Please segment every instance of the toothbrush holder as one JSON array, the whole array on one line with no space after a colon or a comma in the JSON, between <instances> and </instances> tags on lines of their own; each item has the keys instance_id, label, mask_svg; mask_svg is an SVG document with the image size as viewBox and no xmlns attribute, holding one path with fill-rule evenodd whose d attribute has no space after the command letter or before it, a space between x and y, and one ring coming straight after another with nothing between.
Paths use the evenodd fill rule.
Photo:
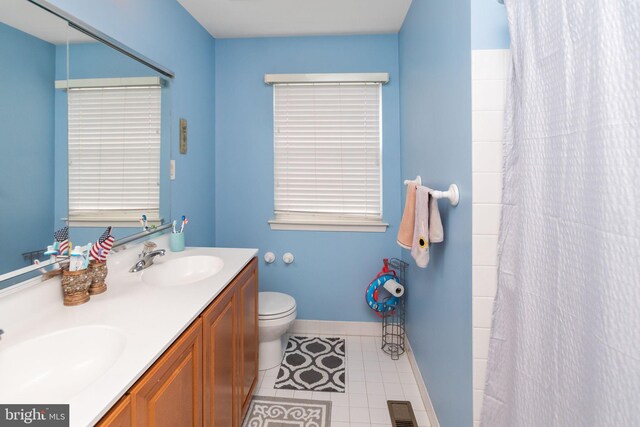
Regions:
<instances>
[{"instance_id":1,"label":"toothbrush holder","mask_svg":"<svg viewBox=\"0 0 640 427\"><path fill-rule=\"evenodd\" d=\"M184 250L185 248L185 239L184 234L185 233L182 232L178 233L171 233L170 236L170 250L173 252L180 252Z\"/></svg>"},{"instance_id":2,"label":"toothbrush holder","mask_svg":"<svg viewBox=\"0 0 640 427\"><path fill-rule=\"evenodd\" d=\"M91 278L91 284L88 291L90 295L95 295L103 293L107 290L106 278L108 273L107 265L106 261L100 262L95 260L91 260L89 264L89 274Z\"/></svg>"},{"instance_id":3,"label":"toothbrush holder","mask_svg":"<svg viewBox=\"0 0 640 427\"><path fill-rule=\"evenodd\" d=\"M89 288L92 282L91 276L88 269L75 271L63 270L62 274L63 304L66 306L75 306L85 303L90 300Z\"/></svg>"}]
</instances>

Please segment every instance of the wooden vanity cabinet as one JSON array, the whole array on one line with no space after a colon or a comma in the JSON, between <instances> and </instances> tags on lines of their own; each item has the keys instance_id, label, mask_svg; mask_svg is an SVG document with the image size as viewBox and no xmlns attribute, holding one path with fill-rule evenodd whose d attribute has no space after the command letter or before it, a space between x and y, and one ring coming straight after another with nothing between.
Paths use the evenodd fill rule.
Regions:
<instances>
[{"instance_id":1,"label":"wooden vanity cabinet","mask_svg":"<svg viewBox=\"0 0 640 427\"><path fill-rule=\"evenodd\" d=\"M239 361L239 378L237 390L239 396L238 401L240 405L242 420L246 414L258 377L258 307L258 290L257 261L255 258L243 275L239 276L238 287L236 294L239 301L237 317L240 326L238 339L239 353L237 360Z\"/></svg>"},{"instance_id":2,"label":"wooden vanity cabinet","mask_svg":"<svg viewBox=\"0 0 640 427\"><path fill-rule=\"evenodd\" d=\"M258 378L258 290L257 259L254 258L154 364L97 425L101 427L201 426L214 427L240 427L249 405Z\"/></svg>"},{"instance_id":3,"label":"wooden vanity cabinet","mask_svg":"<svg viewBox=\"0 0 640 427\"><path fill-rule=\"evenodd\" d=\"M237 329L236 300L234 292L226 292L203 313L204 335L203 334L205 367L204 374L204 426L237 426L239 413L236 408L237 403L235 386L237 365Z\"/></svg>"},{"instance_id":4,"label":"wooden vanity cabinet","mask_svg":"<svg viewBox=\"0 0 640 427\"><path fill-rule=\"evenodd\" d=\"M97 425L97 427L102 427L106 426L115 427L128 427L132 426L131 407L131 400L129 395L125 395L100 421Z\"/></svg>"},{"instance_id":5,"label":"wooden vanity cabinet","mask_svg":"<svg viewBox=\"0 0 640 427\"><path fill-rule=\"evenodd\" d=\"M239 427L246 413L258 377L258 293L257 260L255 259L242 271L225 291L202 315L204 332L204 358L206 368L204 372L204 425L215 427Z\"/></svg>"},{"instance_id":6,"label":"wooden vanity cabinet","mask_svg":"<svg viewBox=\"0 0 640 427\"><path fill-rule=\"evenodd\" d=\"M173 427L178 426L202 426L202 323L201 319L196 319L192 324L145 374L131 390L132 420L135 426Z\"/></svg>"}]
</instances>

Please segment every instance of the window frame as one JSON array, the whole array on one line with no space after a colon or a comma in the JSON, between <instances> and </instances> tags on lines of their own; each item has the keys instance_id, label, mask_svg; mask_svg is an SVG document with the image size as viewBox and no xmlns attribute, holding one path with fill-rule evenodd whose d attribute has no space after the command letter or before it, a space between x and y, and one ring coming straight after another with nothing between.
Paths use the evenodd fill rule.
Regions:
<instances>
[{"instance_id":1,"label":"window frame","mask_svg":"<svg viewBox=\"0 0 640 427\"><path fill-rule=\"evenodd\" d=\"M274 129L272 140L274 152L273 170L274 176L273 217L267 221L271 230L282 230L356 232L386 232L388 225L383 219L384 212L383 205L384 182L383 173L383 85L389 81L388 73L349 73L347 74L295 74L277 75L269 74L265 75L265 83L275 84L348 83L378 83L379 113L379 142L378 147L380 184L379 188L380 208L380 216L370 217L353 215L318 213L276 213L275 207L276 185L277 185L275 152L276 148L275 124L276 116L276 89L272 90L273 102L272 118Z\"/></svg>"},{"instance_id":2,"label":"window frame","mask_svg":"<svg viewBox=\"0 0 640 427\"><path fill-rule=\"evenodd\" d=\"M142 207L140 211L131 209L98 210L86 209L73 212L70 208L71 202L71 188L69 162L67 168L67 177L69 181L67 187L67 218L63 218L69 225L79 227L92 227L110 225L118 227L130 227L138 225L141 214L147 214L149 225L159 225L163 224L162 213L162 191L161 186L163 178L162 166L163 150L162 135L167 131L163 123L165 118L163 105L165 101L164 89L168 83L163 79L156 77L131 77L125 78L81 79L60 81L56 82L56 89L65 89L69 95L70 89L96 89L119 88L141 88L158 89L160 108L160 124L158 128L158 172L157 183L158 187L157 200L157 209L150 210ZM67 121L69 126L69 115L71 111L67 111ZM71 149L68 144L67 150Z\"/></svg>"}]
</instances>

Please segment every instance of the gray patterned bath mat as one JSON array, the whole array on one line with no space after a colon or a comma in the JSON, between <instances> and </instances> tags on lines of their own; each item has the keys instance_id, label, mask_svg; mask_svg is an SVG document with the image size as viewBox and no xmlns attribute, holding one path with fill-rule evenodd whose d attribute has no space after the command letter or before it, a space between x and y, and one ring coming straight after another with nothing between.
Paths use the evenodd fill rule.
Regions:
<instances>
[{"instance_id":1,"label":"gray patterned bath mat","mask_svg":"<svg viewBox=\"0 0 640 427\"><path fill-rule=\"evenodd\" d=\"M248 409L247 414L243 423L243 427L331 427L331 401L325 401L307 400L287 398L254 396Z\"/></svg>"},{"instance_id":2,"label":"gray patterned bath mat","mask_svg":"<svg viewBox=\"0 0 640 427\"><path fill-rule=\"evenodd\" d=\"M345 342L344 338L290 336L275 384L275 389L307 390L345 393Z\"/></svg>"}]
</instances>

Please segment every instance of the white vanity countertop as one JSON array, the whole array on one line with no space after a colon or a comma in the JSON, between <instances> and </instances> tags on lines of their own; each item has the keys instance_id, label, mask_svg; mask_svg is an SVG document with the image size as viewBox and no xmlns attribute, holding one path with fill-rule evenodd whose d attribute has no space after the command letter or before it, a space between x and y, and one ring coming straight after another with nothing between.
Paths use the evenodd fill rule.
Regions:
<instances>
[{"instance_id":1,"label":"white vanity countertop","mask_svg":"<svg viewBox=\"0 0 640 427\"><path fill-rule=\"evenodd\" d=\"M2 379L0 379L0 396L4 395L1 403L20 403L39 404L70 403L71 426L85 426L95 424L143 374L170 345L200 314L247 264L258 253L257 249L209 248L189 248L179 253L169 252L166 236L156 239L159 248L167 248L165 257L156 257L155 263L159 265L176 258L195 255L213 255L222 259L224 264L220 272L199 282L176 286L158 286L145 283L141 279L142 272L129 274L128 270L136 261L141 245L111 255L108 262L109 274L107 278L108 290L103 294L92 296L90 301L80 306L63 307L59 278L0 293L0 328L5 332L0 343L0 363L3 363L2 351L27 340L60 331L84 326L95 325L117 330L124 338L123 350L112 365L105 373L79 393L62 401L53 392L51 397L35 396L33 401L20 397L19 402L4 401L7 394L11 400L11 390L2 390ZM36 364L56 349L42 348L40 353L14 363L10 370L28 372L30 364ZM66 351L73 352L76 344L80 349L84 343L77 342Z\"/></svg>"}]
</instances>

